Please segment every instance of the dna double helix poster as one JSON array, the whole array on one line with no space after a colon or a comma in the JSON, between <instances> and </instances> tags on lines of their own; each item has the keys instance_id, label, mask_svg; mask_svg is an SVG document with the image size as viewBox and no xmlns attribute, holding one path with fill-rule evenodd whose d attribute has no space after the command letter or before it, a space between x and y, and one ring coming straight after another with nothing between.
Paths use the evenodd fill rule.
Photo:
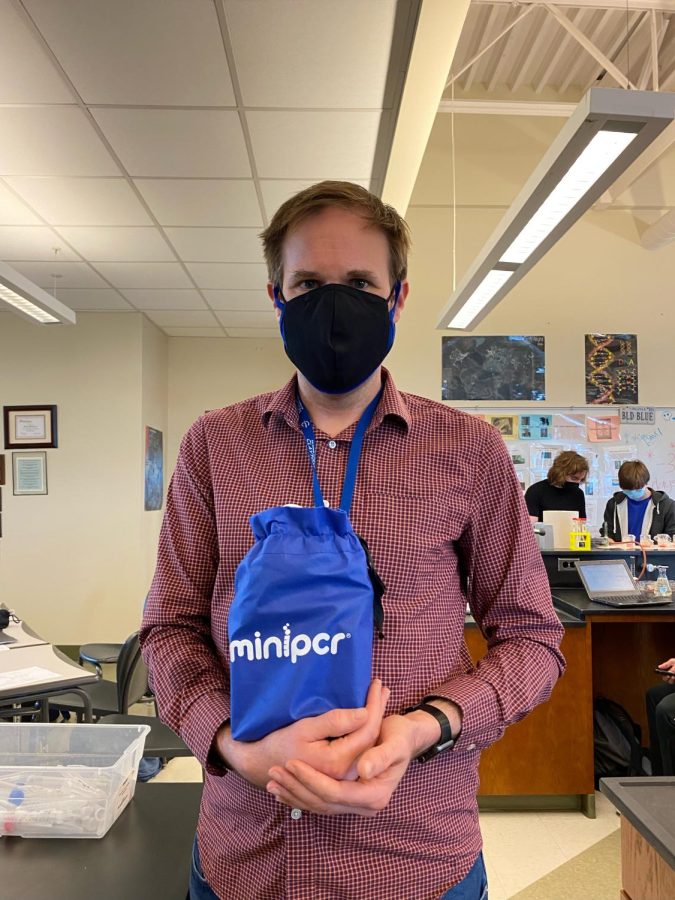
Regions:
<instances>
[{"instance_id":1,"label":"dna double helix poster","mask_svg":"<svg viewBox=\"0 0 675 900\"><path fill-rule=\"evenodd\" d=\"M586 402L590 404L638 404L638 396L637 336L632 334L586 334L585 339L585 368Z\"/></svg>"}]
</instances>

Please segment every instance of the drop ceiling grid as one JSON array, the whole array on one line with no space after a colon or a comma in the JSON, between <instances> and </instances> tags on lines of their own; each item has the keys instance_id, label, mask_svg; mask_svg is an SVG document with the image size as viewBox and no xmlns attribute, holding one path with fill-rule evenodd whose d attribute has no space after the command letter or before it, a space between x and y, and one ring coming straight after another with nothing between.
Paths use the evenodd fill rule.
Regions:
<instances>
[{"instance_id":1,"label":"drop ceiling grid","mask_svg":"<svg viewBox=\"0 0 675 900\"><path fill-rule=\"evenodd\" d=\"M22 77L0 78L0 127L8 137L0 146L0 226L0 255L49 291L58 283L57 293L78 309L137 309L159 321L165 312L167 327L206 327L203 316L223 335L225 320L242 333L262 320L265 273L256 236L280 203L298 189L326 177L346 177L368 186L376 176L372 169L383 104L397 0L365 4L360 0L342 0L340 17L332 0L132 0L68 0L67 7L53 0L0 0L0 76L14 70ZM234 317L210 305L254 300L248 320L240 308ZM340 53L326 53L326 37ZM185 322L178 319L185 303Z\"/></svg>"}]
</instances>

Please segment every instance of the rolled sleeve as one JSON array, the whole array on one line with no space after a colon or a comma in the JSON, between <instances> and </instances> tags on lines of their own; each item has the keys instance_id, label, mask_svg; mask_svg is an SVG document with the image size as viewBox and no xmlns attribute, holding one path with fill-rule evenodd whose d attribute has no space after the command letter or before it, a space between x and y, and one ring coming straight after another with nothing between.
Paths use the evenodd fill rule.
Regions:
<instances>
[{"instance_id":1,"label":"rolled sleeve","mask_svg":"<svg viewBox=\"0 0 675 900\"><path fill-rule=\"evenodd\" d=\"M222 774L226 769L218 765L212 750L215 734L230 717L228 670L214 643L211 632L211 604L218 563L218 546L208 456L205 444L202 421L198 420L184 438L168 493L166 510L160 535L156 571L145 607L141 631L141 643L162 720L178 733L203 765L215 774Z\"/></svg>"},{"instance_id":2,"label":"rolled sleeve","mask_svg":"<svg viewBox=\"0 0 675 900\"><path fill-rule=\"evenodd\" d=\"M487 747L501 736L508 725L516 722L549 697L556 681L565 670L565 661L559 649L564 630L553 607L547 576L512 463L502 439L493 428L486 435L469 522L458 544L467 572L467 597L473 615L488 645L488 652L473 672L452 677L433 691L434 695L455 702L462 711L462 732L456 750Z\"/></svg>"}]
</instances>

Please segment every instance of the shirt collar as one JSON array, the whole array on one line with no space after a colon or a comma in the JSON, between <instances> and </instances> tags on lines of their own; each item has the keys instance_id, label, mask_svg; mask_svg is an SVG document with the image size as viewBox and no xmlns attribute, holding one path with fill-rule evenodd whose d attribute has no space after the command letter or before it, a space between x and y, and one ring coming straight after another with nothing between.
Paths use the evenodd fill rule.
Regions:
<instances>
[{"instance_id":1,"label":"shirt collar","mask_svg":"<svg viewBox=\"0 0 675 900\"><path fill-rule=\"evenodd\" d=\"M406 432L411 428L411 415L403 397L396 387L392 377L388 370L382 366L384 388L382 396L369 430L380 426L385 418L389 418L399 421L405 428ZM297 374L280 390L268 396L261 413L263 425L267 429L271 416L283 419L289 427L295 430L299 430L298 415L295 399L297 390Z\"/></svg>"}]
</instances>

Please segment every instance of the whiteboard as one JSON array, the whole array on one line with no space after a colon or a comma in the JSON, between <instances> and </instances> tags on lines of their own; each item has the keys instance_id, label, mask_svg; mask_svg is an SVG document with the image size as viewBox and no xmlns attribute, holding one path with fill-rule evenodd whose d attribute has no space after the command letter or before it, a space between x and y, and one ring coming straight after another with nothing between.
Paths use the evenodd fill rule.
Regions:
<instances>
[{"instance_id":1,"label":"whiteboard","mask_svg":"<svg viewBox=\"0 0 675 900\"><path fill-rule=\"evenodd\" d=\"M586 484L582 486L586 496L587 517L590 528L596 532L602 522L605 505L614 492L620 489L618 483L618 468L624 460L641 459L650 471L650 487L668 492L671 497L675 497L675 408L656 407L654 425L622 424L613 439L598 441L588 440L588 418L604 419L609 416L619 416L616 407L536 408L461 408L466 411L490 420L491 415L503 419L511 416L536 418L550 415L551 425L545 438L521 439L517 425L513 429L513 437L505 435L505 443L524 491L531 484L545 478L555 456L562 450L575 450L589 461L589 474Z\"/></svg>"}]
</instances>

